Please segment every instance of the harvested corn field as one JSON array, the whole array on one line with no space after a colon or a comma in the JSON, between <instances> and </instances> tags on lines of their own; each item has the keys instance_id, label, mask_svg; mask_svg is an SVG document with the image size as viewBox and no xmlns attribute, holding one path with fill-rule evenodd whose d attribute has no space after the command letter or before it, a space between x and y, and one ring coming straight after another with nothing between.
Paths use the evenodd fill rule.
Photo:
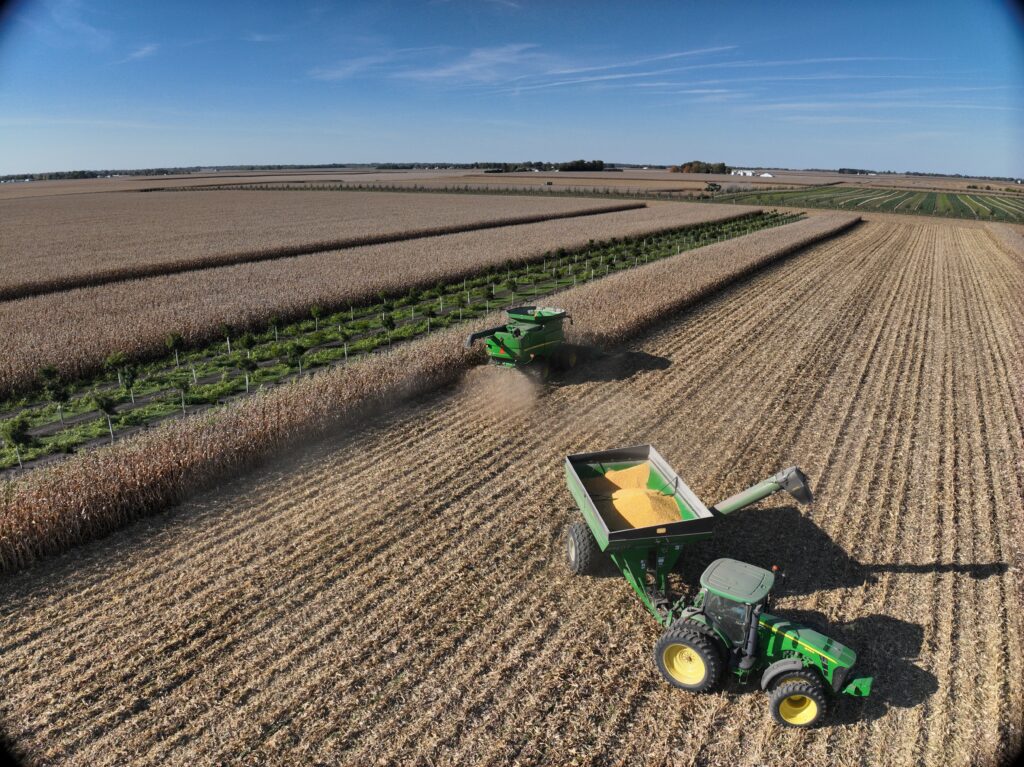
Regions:
<instances>
[{"instance_id":1,"label":"harvested corn field","mask_svg":"<svg viewBox=\"0 0 1024 767\"><path fill-rule=\"evenodd\" d=\"M436 334L310 378L300 378L285 387L260 394L207 414L177 420L104 449L76 455L65 463L32 472L22 481L12 482L0 497L0 571L24 566L40 555L54 552L117 528L136 516L160 510L191 488L202 486L218 476L231 475L241 467L296 438L328 428L337 418L454 380L478 357L463 347L458 329ZM662 270L653 264L599 280L600 290L586 284L551 296L588 324L585 342L605 346L638 333L656 318L720 289L724 283L790 254L798 247L827 238L857 223L855 216L834 214L783 226L779 232L763 231L667 258L677 266ZM496 312L464 328L478 330L499 320ZM646 292L656 297L643 305L627 299ZM626 312L599 311L611 303L630 307Z\"/></svg>"},{"instance_id":2,"label":"harvested corn field","mask_svg":"<svg viewBox=\"0 0 1024 767\"><path fill-rule=\"evenodd\" d=\"M657 203L640 209L376 245L115 283L0 303L0 391L14 389L33 381L40 367L51 364L70 377L93 371L110 354L120 352L133 357L164 350L167 333L178 332L188 344L210 339L223 323L242 329L264 321L274 313L286 316L305 314L311 306L341 307L347 302L363 302L381 292L391 294L518 261L540 257L548 251L585 247L590 241L637 236L704 222L730 220L759 209L679 203ZM221 192L203 192L201 198Z\"/></svg>"},{"instance_id":3,"label":"harvested corn field","mask_svg":"<svg viewBox=\"0 0 1024 767\"><path fill-rule=\"evenodd\" d=\"M773 266L677 317L641 342L578 369L558 386L541 389L514 371L478 369L457 389L431 395L158 517L7 579L0 586L0 723L17 748L42 764L243 762L551 764L994 764L1020 747L1024 699L1020 597L1022 506L1019 449L1024 431L1024 341L1020 335L1023 262L982 229L872 222ZM840 699L826 726L806 732L773 727L762 696L732 683L712 695L689 695L666 686L649 659L658 630L619 578L573 578L565 569L559 537L575 512L559 472L568 452L653 442L703 499L716 500L787 464L800 464L812 480L817 502L806 510L779 499L728 518L713 541L688 548L681 576L688 585L718 555L783 566L790 576L778 599L781 612L828 622L836 638L856 648L877 689L866 700Z\"/></svg>"},{"instance_id":4,"label":"harvested corn field","mask_svg":"<svg viewBox=\"0 0 1024 767\"><path fill-rule=\"evenodd\" d=\"M305 191L292 194L229 191L181 195L169 192L73 195L0 201L4 237L0 242L0 300L160 274L175 273L225 264L249 262L383 242L619 210L628 207L642 207L642 203L628 204L590 200L525 198L512 199L489 196L358 193L339 195Z\"/></svg>"}]
</instances>

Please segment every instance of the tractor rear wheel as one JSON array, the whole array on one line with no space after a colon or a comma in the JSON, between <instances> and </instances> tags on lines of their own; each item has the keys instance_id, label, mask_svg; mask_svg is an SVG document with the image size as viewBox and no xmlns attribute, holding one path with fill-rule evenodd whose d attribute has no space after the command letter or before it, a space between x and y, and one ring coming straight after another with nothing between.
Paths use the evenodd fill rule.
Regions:
<instances>
[{"instance_id":1,"label":"tractor rear wheel","mask_svg":"<svg viewBox=\"0 0 1024 767\"><path fill-rule=\"evenodd\" d=\"M809 668L804 668L799 670L783 672L772 680L770 690L774 690L783 684L800 682L813 685L824 693L824 684L819 673Z\"/></svg>"},{"instance_id":2,"label":"tractor rear wheel","mask_svg":"<svg viewBox=\"0 0 1024 767\"><path fill-rule=\"evenodd\" d=\"M568 567L574 575L592 575L598 571L601 552L587 524L581 520L575 520L566 527L566 551Z\"/></svg>"},{"instance_id":3,"label":"tractor rear wheel","mask_svg":"<svg viewBox=\"0 0 1024 767\"><path fill-rule=\"evenodd\" d=\"M678 688L693 692L709 692L717 686L722 672L722 659L718 648L711 638L694 630L683 627L668 628L657 643L654 650L655 662L660 673L669 683Z\"/></svg>"},{"instance_id":4,"label":"tractor rear wheel","mask_svg":"<svg viewBox=\"0 0 1024 767\"><path fill-rule=\"evenodd\" d=\"M805 728L811 727L818 723L827 711L827 699L821 685L807 682L801 681L784 682L776 687L770 695L770 710L775 721L785 726Z\"/></svg>"}]
</instances>

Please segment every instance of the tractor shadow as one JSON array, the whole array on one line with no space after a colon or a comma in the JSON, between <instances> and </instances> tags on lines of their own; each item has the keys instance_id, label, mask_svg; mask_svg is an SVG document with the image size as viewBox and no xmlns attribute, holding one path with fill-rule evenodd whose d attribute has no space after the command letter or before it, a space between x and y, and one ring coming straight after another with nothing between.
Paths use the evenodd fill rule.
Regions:
<instances>
[{"instance_id":1,"label":"tractor shadow","mask_svg":"<svg viewBox=\"0 0 1024 767\"><path fill-rule=\"evenodd\" d=\"M868 675L874 677L870 697L858 699L847 695L833 696L828 723L839 725L879 719L891 708L914 708L938 692L938 680L932 673L916 665L914 661L919 658L924 642L924 629L920 625L882 614L869 615L846 622L830 622L818 611L778 610L797 622L804 623L854 649L858 655L852 676Z\"/></svg>"},{"instance_id":2,"label":"tractor shadow","mask_svg":"<svg viewBox=\"0 0 1024 767\"><path fill-rule=\"evenodd\" d=\"M1007 573L1008 565L1002 562L966 563L941 562L921 563L861 563L849 556L830 536L794 506L740 511L721 520L712 539L686 548L678 570L681 581L693 588L705 567L716 558L728 557L765 567L779 565L785 577L776 583L775 592L779 597L806 595L833 589L870 588L883 573L915 574L954 573L978 580ZM871 695L863 700L844 695L835 696L830 722L845 724L881 717L890 708L907 708L919 705L939 689L936 677L913 662L921 653L925 631L920 625L881 614L866 615L845 623L830 622L819 612L778 608L778 613L802 622L854 649L858 654L855 674L875 677Z\"/></svg>"},{"instance_id":3,"label":"tractor shadow","mask_svg":"<svg viewBox=\"0 0 1024 767\"><path fill-rule=\"evenodd\" d=\"M594 382L611 382L624 381L644 372L665 370L673 364L670 359L640 351L628 350L616 352L608 352L592 347L577 346L579 361L574 369L553 373L551 383L562 386Z\"/></svg>"},{"instance_id":4,"label":"tractor shadow","mask_svg":"<svg viewBox=\"0 0 1024 767\"><path fill-rule=\"evenodd\" d=\"M934 562L916 564L899 562L866 564L856 561L824 531L793 505L775 508L743 510L720 520L711 539L685 548L680 570L688 582L697 582L704 567L718 557L729 557L768 568L777 564L786 576L776 587L777 594L804 595L825 590L869 586L877 582L877 575L887 573L914 574L955 573L978 579L1002 575L1009 570L1005 562L970 563Z\"/></svg>"}]
</instances>

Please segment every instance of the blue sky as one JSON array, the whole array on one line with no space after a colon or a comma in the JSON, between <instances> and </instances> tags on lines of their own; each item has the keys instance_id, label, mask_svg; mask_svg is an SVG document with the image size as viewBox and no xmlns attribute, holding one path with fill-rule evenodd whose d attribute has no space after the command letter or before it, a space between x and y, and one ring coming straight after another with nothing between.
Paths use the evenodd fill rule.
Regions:
<instances>
[{"instance_id":1,"label":"blue sky","mask_svg":"<svg viewBox=\"0 0 1024 767\"><path fill-rule=\"evenodd\" d=\"M1024 170L1024 20L1006 0L959 2L672 2L620 3L513 0L425 0L421 2L301 2L22 0L6 8L0 30L0 173L173 165L402 161L563 160L581 157L623 162L672 163L693 159L778 167L856 167L1021 176Z\"/></svg>"}]
</instances>

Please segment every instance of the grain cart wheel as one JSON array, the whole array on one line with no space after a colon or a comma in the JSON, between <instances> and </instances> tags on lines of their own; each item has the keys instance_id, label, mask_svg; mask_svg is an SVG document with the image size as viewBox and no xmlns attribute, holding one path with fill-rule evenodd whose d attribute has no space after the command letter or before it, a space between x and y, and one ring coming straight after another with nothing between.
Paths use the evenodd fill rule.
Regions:
<instances>
[{"instance_id":1,"label":"grain cart wheel","mask_svg":"<svg viewBox=\"0 0 1024 767\"><path fill-rule=\"evenodd\" d=\"M655 645L654 653L656 664L660 673L673 686L692 692L706 692L712 690L718 683L722 670L722 662L720 653L712 638L682 626L667 629Z\"/></svg>"},{"instance_id":2,"label":"grain cart wheel","mask_svg":"<svg viewBox=\"0 0 1024 767\"><path fill-rule=\"evenodd\" d=\"M576 575L590 575L597 572L600 562L600 550L587 524L581 520L575 520L566 527L566 551L568 566L571 572Z\"/></svg>"},{"instance_id":3,"label":"grain cart wheel","mask_svg":"<svg viewBox=\"0 0 1024 767\"><path fill-rule=\"evenodd\" d=\"M770 710L775 721L785 726L808 728L819 722L826 713L827 700L820 684L810 683L802 680L780 684L773 690L770 700Z\"/></svg>"}]
</instances>

